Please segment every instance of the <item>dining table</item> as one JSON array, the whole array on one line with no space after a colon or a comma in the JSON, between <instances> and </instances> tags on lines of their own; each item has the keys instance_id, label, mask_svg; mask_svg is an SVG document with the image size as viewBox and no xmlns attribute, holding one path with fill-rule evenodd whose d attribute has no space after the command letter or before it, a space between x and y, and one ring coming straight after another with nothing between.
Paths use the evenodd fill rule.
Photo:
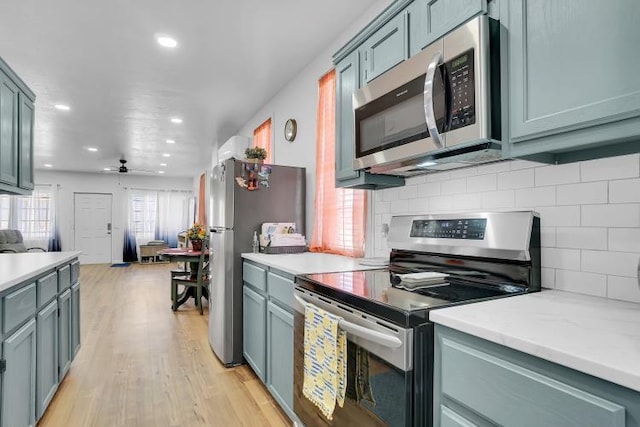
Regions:
<instances>
[{"instance_id":1,"label":"dining table","mask_svg":"<svg viewBox=\"0 0 640 427\"><path fill-rule=\"evenodd\" d=\"M193 278L197 277L201 252L188 248L181 247L179 248L169 248L161 250L157 254L161 260L179 263L188 263L190 266L189 270L192 277ZM192 297L195 299L197 291L195 287L187 287L179 297L177 306L178 307ZM204 271L208 271L209 259L209 251L208 248L205 252L205 260L202 267L203 267ZM203 296L209 301L209 295L208 286L204 285L202 292Z\"/></svg>"}]
</instances>

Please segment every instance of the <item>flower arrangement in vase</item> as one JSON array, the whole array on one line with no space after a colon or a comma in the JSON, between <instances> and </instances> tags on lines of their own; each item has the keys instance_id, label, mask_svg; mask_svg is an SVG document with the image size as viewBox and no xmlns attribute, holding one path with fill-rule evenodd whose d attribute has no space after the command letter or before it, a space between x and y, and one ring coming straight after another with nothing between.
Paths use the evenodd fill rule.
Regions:
<instances>
[{"instance_id":1,"label":"flower arrangement in vase","mask_svg":"<svg viewBox=\"0 0 640 427\"><path fill-rule=\"evenodd\" d=\"M202 242L206 236L206 231L204 226L198 223L194 223L187 231L187 237L191 242L193 250L198 251L202 249Z\"/></svg>"},{"instance_id":2,"label":"flower arrangement in vase","mask_svg":"<svg viewBox=\"0 0 640 427\"><path fill-rule=\"evenodd\" d=\"M267 152L265 148L259 147L250 147L245 150L245 155L248 161L253 161L258 163L262 163L267 157Z\"/></svg>"}]
</instances>

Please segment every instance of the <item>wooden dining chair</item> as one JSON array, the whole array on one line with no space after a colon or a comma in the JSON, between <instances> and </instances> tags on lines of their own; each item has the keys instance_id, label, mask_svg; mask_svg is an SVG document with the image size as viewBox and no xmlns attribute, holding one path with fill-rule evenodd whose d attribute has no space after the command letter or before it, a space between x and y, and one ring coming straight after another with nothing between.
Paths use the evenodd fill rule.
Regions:
<instances>
[{"instance_id":1,"label":"wooden dining chair","mask_svg":"<svg viewBox=\"0 0 640 427\"><path fill-rule=\"evenodd\" d=\"M195 303L201 315L203 314L202 299L205 288L209 279L209 266L207 250L209 246L209 239L204 239L202 245L202 249L198 261L198 265L197 272L185 272L185 274L180 275L172 273L171 284L172 310L176 311L179 305L179 300L188 296L189 294L195 298ZM181 285L183 288L182 292L178 292Z\"/></svg>"}]
</instances>

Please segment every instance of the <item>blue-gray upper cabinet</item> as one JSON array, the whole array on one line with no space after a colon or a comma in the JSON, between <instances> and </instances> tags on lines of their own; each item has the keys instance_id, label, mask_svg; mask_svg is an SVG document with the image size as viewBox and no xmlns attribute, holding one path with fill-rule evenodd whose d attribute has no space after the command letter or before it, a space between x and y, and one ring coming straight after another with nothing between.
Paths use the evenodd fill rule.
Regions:
<instances>
[{"instance_id":1,"label":"blue-gray upper cabinet","mask_svg":"<svg viewBox=\"0 0 640 427\"><path fill-rule=\"evenodd\" d=\"M436 324L435 335L434 376L434 426L447 426L497 425L527 427L547 426L562 427L640 427L640 393L538 358Z\"/></svg>"},{"instance_id":2,"label":"blue-gray upper cabinet","mask_svg":"<svg viewBox=\"0 0 640 427\"><path fill-rule=\"evenodd\" d=\"M409 31L409 56L413 56L435 40L457 27L476 15L487 13L487 0L414 0L407 8L408 13Z\"/></svg>"},{"instance_id":3,"label":"blue-gray upper cabinet","mask_svg":"<svg viewBox=\"0 0 640 427\"><path fill-rule=\"evenodd\" d=\"M35 95L8 65L0 57L0 193L17 194L29 194L33 188L33 145L34 107Z\"/></svg>"},{"instance_id":4,"label":"blue-gray upper cabinet","mask_svg":"<svg viewBox=\"0 0 640 427\"><path fill-rule=\"evenodd\" d=\"M363 85L368 83L386 71L408 58L409 54L408 45L408 12L405 10L397 15L379 29L363 43L359 49L360 53L361 75L361 81Z\"/></svg>"},{"instance_id":5,"label":"blue-gray upper cabinet","mask_svg":"<svg viewBox=\"0 0 640 427\"><path fill-rule=\"evenodd\" d=\"M503 89L503 111L509 111L508 126L509 144L504 144L506 156L523 157L551 153L546 160L564 162L640 151L640 80L637 75L640 64L640 56L635 54L640 36L640 3L636 0L619 0L611 3L594 0L511 0L500 2L500 19L508 35L508 43L502 43L502 61L508 77L507 91Z\"/></svg>"},{"instance_id":6,"label":"blue-gray upper cabinet","mask_svg":"<svg viewBox=\"0 0 640 427\"><path fill-rule=\"evenodd\" d=\"M3 358L6 364L6 370L2 376L2 396L1 401L2 427L29 426L35 426L36 378L36 320L32 318L14 333L2 342L2 348Z\"/></svg>"},{"instance_id":7,"label":"blue-gray upper cabinet","mask_svg":"<svg viewBox=\"0 0 640 427\"><path fill-rule=\"evenodd\" d=\"M359 51L355 50L335 65L336 75L336 118L335 169L336 187L343 187L369 189L386 188L404 185L404 178L370 174L363 171L355 171L353 166L355 153L355 137L353 103L353 93L360 87L360 70Z\"/></svg>"}]
</instances>

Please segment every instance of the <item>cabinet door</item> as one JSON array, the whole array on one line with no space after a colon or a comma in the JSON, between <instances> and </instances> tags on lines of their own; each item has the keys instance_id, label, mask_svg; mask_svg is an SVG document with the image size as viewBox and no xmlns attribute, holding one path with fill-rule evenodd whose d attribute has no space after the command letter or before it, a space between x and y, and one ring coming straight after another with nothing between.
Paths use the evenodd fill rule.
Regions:
<instances>
[{"instance_id":1,"label":"cabinet door","mask_svg":"<svg viewBox=\"0 0 640 427\"><path fill-rule=\"evenodd\" d=\"M71 347L71 290L68 289L58 297L58 309L59 313L58 322L58 334L59 338L58 342L59 366L59 382L63 379L70 367L72 350Z\"/></svg>"},{"instance_id":2,"label":"cabinet door","mask_svg":"<svg viewBox=\"0 0 640 427\"><path fill-rule=\"evenodd\" d=\"M18 172L19 180L19 187L26 189L34 189L33 174L33 147L34 137L33 133L35 110L33 102L21 93L19 98L20 100L19 109L19 168Z\"/></svg>"},{"instance_id":3,"label":"cabinet door","mask_svg":"<svg viewBox=\"0 0 640 427\"><path fill-rule=\"evenodd\" d=\"M409 55L413 56L429 44L457 27L476 15L486 13L487 11L487 0L416 0L407 8L409 15Z\"/></svg>"},{"instance_id":4,"label":"cabinet door","mask_svg":"<svg viewBox=\"0 0 640 427\"><path fill-rule=\"evenodd\" d=\"M74 359L81 346L80 303L80 285L77 281L71 288L71 358Z\"/></svg>"},{"instance_id":5,"label":"cabinet door","mask_svg":"<svg viewBox=\"0 0 640 427\"><path fill-rule=\"evenodd\" d=\"M36 419L40 419L54 395L58 387L58 309L57 300L54 300L37 314L37 354L36 358L37 366L36 411Z\"/></svg>"},{"instance_id":6,"label":"cabinet door","mask_svg":"<svg viewBox=\"0 0 640 427\"><path fill-rule=\"evenodd\" d=\"M637 119L640 115L640 81L637 77L637 71L640 67L640 55L635 54L640 36L638 21L640 14L640 3L636 0L621 0L613 2L604 2L596 0L515 0L501 2L501 22L508 32L507 68L509 109L509 124L512 155L529 154L586 147L590 145L601 146L603 142L637 137L640 133ZM533 145L521 143L538 138ZM635 125L624 119L636 118Z\"/></svg>"},{"instance_id":7,"label":"cabinet door","mask_svg":"<svg viewBox=\"0 0 640 427\"><path fill-rule=\"evenodd\" d=\"M35 426L36 378L36 320L32 318L22 327L3 342L3 356L6 363L6 370L3 375L2 392L2 427Z\"/></svg>"},{"instance_id":8,"label":"cabinet door","mask_svg":"<svg viewBox=\"0 0 640 427\"><path fill-rule=\"evenodd\" d=\"M266 381L265 371L266 361L266 297L263 296L245 286L243 288L243 353L245 358L256 374L262 381Z\"/></svg>"},{"instance_id":9,"label":"cabinet door","mask_svg":"<svg viewBox=\"0 0 640 427\"><path fill-rule=\"evenodd\" d=\"M404 11L397 15L384 25L365 41L360 49L360 55L362 77L361 81L365 84L369 82L381 74L408 58L408 36L407 32L408 26L407 22L408 16L408 12Z\"/></svg>"},{"instance_id":10,"label":"cabinet door","mask_svg":"<svg viewBox=\"0 0 640 427\"><path fill-rule=\"evenodd\" d=\"M269 300L267 315L267 376L268 380L267 385L269 390L288 415L292 416L293 412L293 334L294 316L290 313Z\"/></svg>"},{"instance_id":11,"label":"cabinet door","mask_svg":"<svg viewBox=\"0 0 640 427\"><path fill-rule=\"evenodd\" d=\"M355 140L353 102L352 98L353 94L359 87L359 56L358 51L355 51L336 65L336 139L335 160L336 166L335 175L337 181L356 178L360 174L353 167L355 151Z\"/></svg>"},{"instance_id":12,"label":"cabinet door","mask_svg":"<svg viewBox=\"0 0 640 427\"><path fill-rule=\"evenodd\" d=\"M18 185L18 103L19 91L17 86L0 70L0 182L14 186Z\"/></svg>"}]
</instances>

